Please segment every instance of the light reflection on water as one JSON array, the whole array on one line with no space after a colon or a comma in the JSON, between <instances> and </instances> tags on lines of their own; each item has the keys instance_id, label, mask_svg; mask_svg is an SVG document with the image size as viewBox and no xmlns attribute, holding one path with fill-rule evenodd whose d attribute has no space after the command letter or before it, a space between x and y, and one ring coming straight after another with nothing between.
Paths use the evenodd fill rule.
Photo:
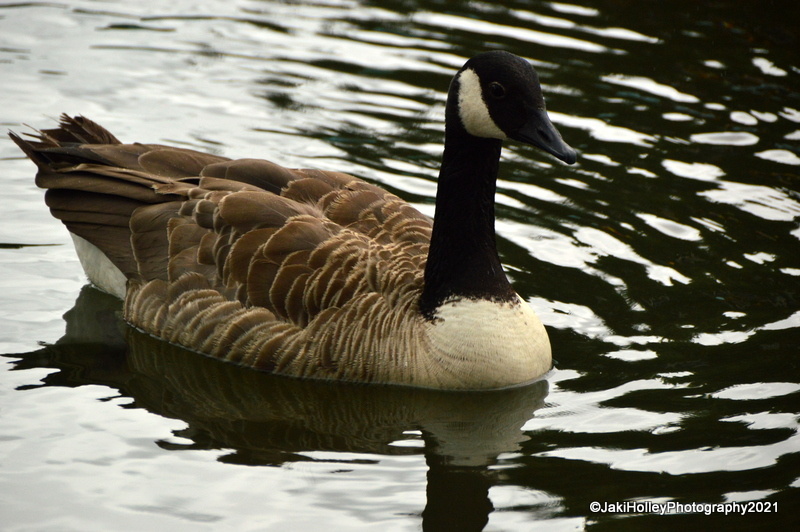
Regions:
<instances>
[{"instance_id":1,"label":"light reflection on water","mask_svg":"<svg viewBox=\"0 0 800 532\"><path fill-rule=\"evenodd\" d=\"M590 501L671 500L684 502L777 501L786 509L799 487L797 332L800 327L798 87L797 31L771 3L756 11L746 3L722 2L710 7L680 1L649 4L645 13L634 2L531 2L451 4L446 10L435 2L204 2L19 4L0 7L0 90L5 128L44 127L61 112L86 114L126 140L172 143L234 157L263 156L287 165L344 170L380 183L432 214L447 83L468 55L486 47L503 47L530 59L540 73L552 118L567 141L582 152L577 166L567 168L530 149L508 145L498 186L499 248L512 280L550 329L557 367L544 385L484 398L319 385L268 378L184 353L173 353L119 327L114 304L87 288L65 232L51 219L32 183L32 168L8 141L0 144L7 198L0 216L0 339L1 352L14 354L1 379L0 445L12 459L0 475L0 492L18 494L0 507L4 529L43 528L190 529L209 528L318 530L320 523L347 530L469 529L493 530L601 528L674 528L677 519L696 527L733 526L716 516L614 518L589 512ZM754 515L759 526L787 524L792 515Z\"/></svg>"}]
</instances>

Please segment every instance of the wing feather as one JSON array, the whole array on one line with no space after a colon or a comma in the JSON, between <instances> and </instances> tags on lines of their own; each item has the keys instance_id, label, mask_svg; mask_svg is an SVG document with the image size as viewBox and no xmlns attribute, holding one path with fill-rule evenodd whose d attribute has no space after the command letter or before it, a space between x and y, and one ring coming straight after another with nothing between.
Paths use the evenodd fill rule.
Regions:
<instances>
[{"instance_id":1,"label":"wing feather","mask_svg":"<svg viewBox=\"0 0 800 532\"><path fill-rule=\"evenodd\" d=\"M144 144L123 144L104 129L84 117L63 117L59 128L40 132L30 140L11 136L38 166L37 183L47 190L47 202L53 212L73 232L89 240L107 254L129 279L124 315L131 324L161 338L216 357L266 370L305 376L372 380L389 370L367 354L382 351L408 351L416 338L405 338L395 347L398 328L419 319L414 306L422 287L422 275L431 229L431 220L393 194L347 174L310 169L288 169L268 161L253 159L233 160L184 149Z\"/></svg>"}]
</instances>

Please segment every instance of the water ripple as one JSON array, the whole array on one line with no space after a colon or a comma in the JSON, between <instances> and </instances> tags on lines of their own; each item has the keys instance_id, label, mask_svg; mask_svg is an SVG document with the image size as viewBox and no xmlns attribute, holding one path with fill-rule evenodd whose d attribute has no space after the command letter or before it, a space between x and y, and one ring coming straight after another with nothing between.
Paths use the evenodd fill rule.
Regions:
<instances>
[{"instance_id":1,"label":"water ripple","mask_svg":"<svg viewBox=\"0 0 800 532\"><path fill-rule=\"evenodd\" d=\"M550 333L557 369L533 392L515 390L495 401L379 391L354 402L365 390L277 384L200 363L190 355L144 356L118 335L117 309L70 310L84 281L66 233L49 214L32 182L33 168L9 142L0 143L6 202L0 216L0 345L12 355L0 382L4 405L0 443L14 460L0 477L4 491L22 494L3 514L6 529L199 527L318 529L321 522L333 528L419 528L419 521L458 513L489 529L563 528L660 526L651 516L606 516L588 512L590 500L781 501L784 509L797 486L798 426L797 332L800 328L800 185L798 28L786 13L726 0L684 10L667 1L634 10L624 2L445 2L349 0L345 2L179 0L173 3L80 1L15 3L0 5L0 83L6 128L48 127L47 118L65 111L95 118L126 141L171 143L232 157L265 157L285 165L346 171L381 184L432 216L442 139L445 96L452 73L476 50L504 48L530 59L540 74L550 115L565 139L582 154L569 168L532 148L509 144L504 151L496 205L499 253L515 287L539 314ZM790 513L760 519L761 528L788 528ZM684 516L687 523L701 528L718 525L711 516ZM451 502L466 512L442 512ZM425 423L408 421L411 410Z\"/></svg>"}]
</instances>

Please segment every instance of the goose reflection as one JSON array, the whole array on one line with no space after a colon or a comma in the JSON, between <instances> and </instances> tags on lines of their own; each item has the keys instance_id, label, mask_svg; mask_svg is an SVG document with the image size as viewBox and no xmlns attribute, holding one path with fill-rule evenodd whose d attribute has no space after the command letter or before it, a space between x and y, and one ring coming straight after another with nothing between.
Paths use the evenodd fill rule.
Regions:
<instances>
[{"instance_id":1,"label":"goose reflection","mask_svg":"<svg viewBox=\"0 0 800 532\"><path fill-rule=\"evenodd\" d=\"M369 453L380 455L424 454L427 465L427 505L422 512L423 530L483 530L493 509L488 492L493 483L491 467L501 453L515 452L526 438L520 428L542 404L547 393L546 380L520 388L492 392L464 393L307 381L273 376L227 364L172 346L125 326L118 318L120 301L86 285L81 292L74 308L66 313L67 332L59 341L34 352L17 355L17 368L54 367L61 370L45 377L44 386L75 386L98 383L119 389L139 406L162 416L183 420L188 426L177 434L192 443L157 442L164 449L230 449L221 461L257 465L279 466L286 463L311 459L305 454L314 451ZM421 437L424 446L397 445L398 441Z\"/></svg>"}]
</instances>

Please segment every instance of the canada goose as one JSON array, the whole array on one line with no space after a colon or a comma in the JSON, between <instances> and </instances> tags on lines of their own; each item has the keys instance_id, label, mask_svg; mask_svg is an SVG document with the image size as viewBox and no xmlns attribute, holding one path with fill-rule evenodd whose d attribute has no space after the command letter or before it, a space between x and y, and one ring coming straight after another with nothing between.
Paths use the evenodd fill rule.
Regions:
<instances>
[{"instance_id":1,"label":"canada goose","mask_svg":"<svg viewBox=\"0 0 800 532\"><path fill-rule=\"evenodd\" d=\"M277 374L320 379L386 383L432 388L469 390L502 388L531 382L551 368L551 351L547 333L537 316L512 288L502 268L495 245L494 196L502 142L508 138L535 146L571 165L577 153L565 143L547 116L538 76L528 62L508 52L494 51L473 56L458 72L450 85L446 108L445 140L433 221L393 194L349 175L328 171L285 168L264 160L234 160L185 149L146 144L123 144L104 128L83 117L62 115L59 128L28 134L34 140L9 135L38 167L37 186L47 189L45 202L72 234L78 256L92 284L123 299L125 321L156 337L208 355Z\"/></svg>"}]
</instances>

